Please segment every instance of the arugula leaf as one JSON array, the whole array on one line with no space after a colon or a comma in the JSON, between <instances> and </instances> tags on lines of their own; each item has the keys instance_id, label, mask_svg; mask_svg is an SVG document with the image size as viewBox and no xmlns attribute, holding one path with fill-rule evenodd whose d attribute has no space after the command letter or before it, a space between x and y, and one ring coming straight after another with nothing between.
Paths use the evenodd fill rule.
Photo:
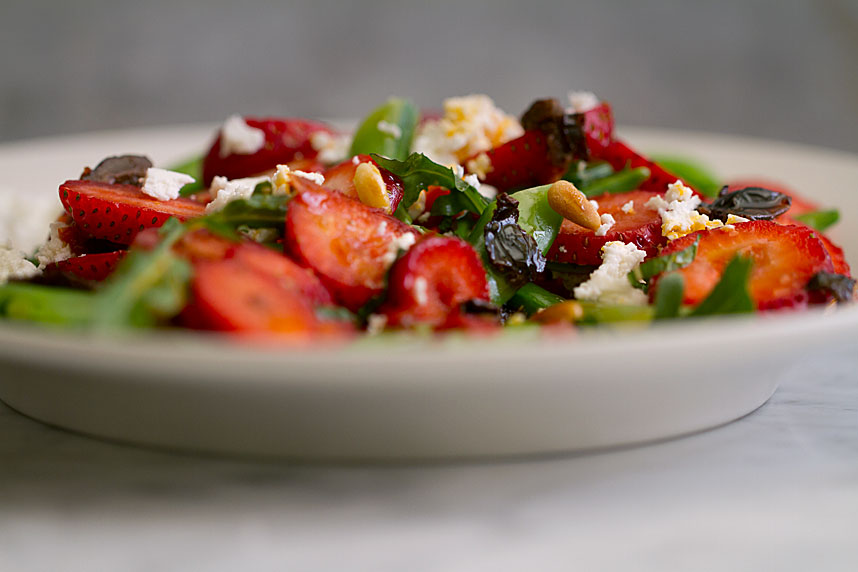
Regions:
<instances>
[{"instance_id":1,"label":"arugula leaf","mask_svg":"<svg viewBox=\"0 0 858 572\"><path fill-rule=\"evenodd\" d=\"M170 218L160 229L162 240L153 250L147 251L132 249L102 289L96 293L93 309L93 324L96 329L112 330L124 327L143 327L155 325L160 321L175 316L185 305L188 283L191 277L191 268L188 262L172 253L172 247L189 229L177 220Z\"/></svg>"},{"instance_id":2,"label":"arugula leaf","mask_svg":"<svg viewBox=\"0 0 858 572\"><path fill-rule=\"evenodd\" d=\"M717 197L723 185L707 168L695 161L682 157L659 155L651 156L652 160L671 174L674 175L688 185L707 197Z\"/></svg>"},{"instance_id":3,"label":"arugula leaf","mask_svg":"<svg viewBox=\"0 0 858 572\"><path fill-rule=\"evenodd\" d=\"M418 108L408 99L392 98L371 112L362 122L355 133L349 153L352 156L362 154L376 154L399 160L405 159L409 154L419 115ZM396 126L391 130L399 130L398 137L394 134L378 127L381 122Z\"/></svg>"},{"instance_id":4,"label":"arugula leaf","mask_svg":"<svg viewBox=\"0 0 858 572\"><path fill-rule=\"evenodd\" d=\"M824 231L839 221L839 211L835 209L827 210L816 210L793 216L792 218L809 226L821 232Z\"/></svg>"},{"instance_id":5,"label":"arugula leaf","mask_svg":"<svg viewBox=\"0 0 858 572\"><path fill-rule=\"evenodd\" d=\"M685 285L683 276L678 273L672 273L663 277L658 284L658 289L654 303L655 309L654 320L670 319L679 317L681 307L683 298Z\"/></svg>"},{"instance_id":6,"label":"arugula leaf","mask_svg":"<svg viewBox=\"0 0 858 572\"><path fill-rule=\"evenodd\" d=\"M753 263L751 259L737 254L726 266L720 280L713 289L707 298L702 301L689 315L695 317L723 314L752 313L755 309L755 304L748 291L748 283Z\"/></svg>"},{"instance_id":7,"label":"arugula leaf","mask_svg":"<svg viewBox=\"0 0 858 572\"><path fill-rule=\"evenodd\" d=\"M195 193L205 188L202 180L203 176L203 166L204 156L198 156L189 159L182 163L172 165L168 170L183 173L191 176L195 178L195 182L183 186L180 192L180 196L186 197Z\"/></svg>"},{"instance_id":8,"label":"arugula leaf","mask_svg":"<svg viewBox=\"0 0 858 572\"><path fill-rule=\"evenodd\" d=\"M433 185L443 186L452 192L448 195L442 196L433 203L432 215L452 216L462 211L467 211L482 215L489 203L474 187L455 175L452 169L435 163L424 155L417 153L413 153L403 161L383 157L377 154L371 155L378 166L391 172L403 181L403 197L394 215L403 220L403 215L417 199L421 191Z\"/></svg>"},{"instance_id":9,"label":"arugula leaf","mask_svg":"<svg viewBox=\"0 0 858 572\"><path fill-rule=\"evenodd\" d=\"M633 286L646 292L648 289L648 283L651 278L661 273L670 272L686 267L695 259L700 238L698 234L693 244L680 251L666 255L654 258L642 263L628 274L628 278Z\"/></svg>"},{"instance_id":10,"label":"arugula leaf","mask_svg":"<svg viewBox=\"0 0 858 572\"><path fill-rule=\"evenodd\" d=\"M94 297L93 293L79 290L21 282L19 283L8 283L0 287L0 315L9 319L53 324L67 326L78 326L87 325L91 320Z\"/></svg>"}]
</instances>

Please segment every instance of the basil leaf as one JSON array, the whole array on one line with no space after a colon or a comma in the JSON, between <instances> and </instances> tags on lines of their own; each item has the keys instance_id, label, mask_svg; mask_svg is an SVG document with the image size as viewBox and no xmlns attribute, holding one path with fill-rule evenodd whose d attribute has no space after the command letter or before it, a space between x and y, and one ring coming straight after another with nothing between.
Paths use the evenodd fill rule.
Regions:
<instances>
[{"instance_id":1,"label":"basil leaf","mask_svg":"<svg viewBox=\"0 0 858 572\"><path fill-rule=\"evenodd\" d=\"M607 193L623 193L638 189L640 185L650 178L651 172L647 167L639 167L635 168L627 168L599 179L594 180L579 188L585 196L590 197L596 196Z\"/></svg>"},{"instance_id":2,"label":"basil leaf","mask_svg":"<svg viewBox=\"0 0 858 572\"><path fill-rule=\"evenodd\" d=\"M462 211L468 211L481 215L490 202L473 187L455 175L452 169L435 163L422 154L413 153L403 161L383 157L377 154L371 155L378 165L403 180L403 197L395 213L398 218L417 200L421 191L433 185L441 186L451 190L450 194L438 198L433 205L432 214L452 216Z\"/></svg>"},{"instance_id":3,"label":"basil leaf","mask_svg":"<svg viewBox=\"0 0 858 572\"><path fill-rule=\"evenodd\" d=\"M655 309L654 320L671 319L679 317L683 298L685 285L683 276L678 273L672 273L663 277L658 284L658 290L654 302Z\"/></svg>"},{"instance_id":4,"label":"basil leaf","mask_svg":"<svg viewBox=\"0 0 858 572\"><path fill-rule=\"evenodd\" d=\"M821 232L824 231L839 221L839 211L835 209L817 210L808 212L793 216L792 218L809 226Z\"/></svg>"},{"instance_id":5,"label":"basil leaf","mask_svg":"<svg viewBox=\"0 0 858 572\"><path fill-rule=\"evenodd\" d=\"M726 266L720 280L715 286L707 298L702 301L689 315L695 317L724 314L749 313L755 311L755 304L748 291L748 283L753 263L751 259L737 254Z\"/></svg>"},{"instance_id":6,"label":"basil leaf","mask_svg":"<svg viewBox=\"0 0 858 572\"><path fill-rule=\"evenodd\" d=\"M628 274L629 280L633 286L646 292L648 289L648 283L651 278L659 274L670 272L686 267L695 259L700 238L698 234L692 244L684 249L670 254L654 258L644 262Z\"/></svg>"},{"instance_id":7,"label":"basil leaf","mask_svg":"<svg viewBox=\"0 0 858 572\"><path fill-rule=\"evenodd\" d=\"M86 325L91 321L94 296L91 292L22 282L14 282L0 286L0 315L10 319L46 323L65 326L79 326Z\"/></svg>"},{"instance_id":8,"label":"basil leaf","mask_svg":"<svg viewBox=\"0 0 858 572\"><path fill-rule=\"evenodd\" d=\"M195 178L195 182L184 185L180 191L180 196L185 197L196 193L205 188L203 181L203 166L204 156L198 156L189 159L181 163L172 165L169 170L186 174Z\"/></svg>"},{"instance_id":9,"label":"basil leaf","mask_svg":"<svg viewBox=\"0 0 858 572\"><path fill-rule=\"evenodd\" d=\"M404 160L409 154L418 120L419 113L417 107L408 99L392 98L371 112L362 122L356 131L349 152L351 156L362 154L376 154L398 160ZM391 126L387 129L379 128L379 124Z\"/></svg>"},{"instance_id":10,"label":"basil leaf","mask_svg":"<svg viewBox=\"0 0 858 572\"><path fill-rule=\"evenodd\" d=\"M707 197L716 197L723 185L707 168L692 160L685 158L670 156L656 155L651 159L668 172L680 179L685 183Z\"/></svg>"}]
</instances>

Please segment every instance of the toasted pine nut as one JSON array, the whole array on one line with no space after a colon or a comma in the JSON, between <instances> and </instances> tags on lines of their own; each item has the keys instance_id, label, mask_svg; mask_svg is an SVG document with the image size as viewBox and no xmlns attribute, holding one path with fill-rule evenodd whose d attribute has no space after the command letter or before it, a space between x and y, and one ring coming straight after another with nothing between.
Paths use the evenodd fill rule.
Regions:
<instances>
[{"instance_id":1,"label":"toasted pine nut","mask_svg":"<svg viewBox=\"0 0 858 572\"><path fill-rule=\"evenodd\" d=\"M580 320L583 316L584 312L580 303L574 300L567 300L545 308L534 315L531 319L534 321L545 324L563 322L574 322Z\"/></svg>"},{"instance_id":2,"label":"toasted pine nut","mask_svg":"<svg viewBox=\"0 0 858 572\"><path fill-rule=\"evenodd\" d=\"M361 202L372 207L381 208L390 214L390 201L386 191L386 185L377 166L370 162L363 162L357 166L353 180L356 191Z\"/></svg>"},{"instance_id":3,"label":"toasted pine nut","mask_svg":"<svg viewBox=\"0 0 858 572\"><path fill-rule=\"evenodd\" d=\"M570 182L561 180L552 184L548 191L547 196L549 204L553 210L568 220L591 230L596 231L601 224L599 213L583 193Z\"/></svg>"}]
</instances>

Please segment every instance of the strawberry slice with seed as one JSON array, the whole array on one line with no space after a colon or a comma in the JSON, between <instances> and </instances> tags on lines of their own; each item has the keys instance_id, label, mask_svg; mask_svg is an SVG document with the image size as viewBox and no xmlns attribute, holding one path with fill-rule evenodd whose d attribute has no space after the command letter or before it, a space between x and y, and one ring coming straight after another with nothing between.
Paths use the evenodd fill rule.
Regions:
<instances>
[{"instance_id":1,"label":"strawberry slice with seed","mask_svg":"<svg viewBox=\"0 0 858 572\"><path fill-rule=\"evenodd\" d=\"M183 198L167 201L160 201L146 195L137 186L104 183L78 180L64 182L59 188L60 200L79 230L92 237L107 240L119 244L128 245L133 241L137 233L147 228L160 227L171 216L183 221L203 215L206 207L196 202Z\"/></svg>"},{"instance_id":2,"label":"strawberry slice with seed","mask_svg":"<svg viewBox=\"0 0 858 572\"><path fill-rule=\"evenodd\" d=\"M564 164L557 165L552 162L545 135L540 130L529 130L519 137L485 152L491 165L485 175L484 182L495 187L501 191L530 187L555 181L562 176L568 165ZM479 160L477 155L465 164L470 164Z\"/></svg>"},{"instance_id":3,"label":"strawberry slice with seed","mask_svg":"<svg viewBox=\"0 0 858 572\"><path fill-rule=\"evenodd\" d=\"M419 235L413 228L379 209L369 207L338 192L320 189L303 191L290 202L286 218L286 245L297 261L312 268L341 304L352 310L358 309L370 299L384 291L386 273L395 258L400 246L409 247Z\"/></svg>"},{"instance_id":4,"label":"strawberry slice with seed","mask_svg":"<svg viewBox=\"0 0 858 572\"><path fill-rule=\"evenodd\" d=\"M659 247L668 241L662 236L661 227L662 222L657 210L648 208L644 205L653 197L662 194L640 190L619 194L605 194L592 199L598 202L600 215L609 214L614 217L615 223L604 236L596 236L595 232L568 220L564 220L558 235L547 256L549 260L582 265L601 265L601 249L607 242L616 241L634 244L650 256L657 254ZM624 208L631 201L633 206Z\"/></svg>"},{"instance_id":5,"label":"strawberry slice with seed","mask_svg":"<svg viewBox=\"0 0 858 572\"><path fill-rule=\"evenodd\" d=\"M815 273L835 271L831 259L817 232L807 227L795 225L781 225L775 222L759 220L734 225L734 229L723 228L693 233L671 242L661 253L670 254L689 247L699 235L696 258L690 265L679 271L685 279L684 303L693 306L702 302L718 282L728 262L738 253L754 260L749 285L750 295L760 310L804 307L810 302L806 286Z\"/></svg>"},{"instance_id":6,"label":"strawberry slice with seed","mask_svg":"<svg viewBox=\"0 0 858 572\"><path fill-rule=\"evenodd\" d=\"M334 130L323 123L309 120L289 118L248 118L243 119L249 127L262 130L265 136L263 147L254 153L248 154L231 153L225 156L221 154L222 133L219 131L203 162L203 184L209 185L214 176L218 175L233 179L254 176L275 168L278 164L282 164L316 158L318 151L314 149L311 141L314 133L323 132L334 135Z\"/></svg>"},{"instance_id":7,"label":"strawberry slice with seed","mask_svg":"<svg viewBox=\"0 0 858 572\"><path fill-rule=\"evenodd\" d=\"M82 280L95 281L101 281L108 277L127 253L123 250L110 252L81 255L57 262L48 266L54 266L58 271L72 275Z\"/></svg>"},{"instance_id":8,"label":"strawberry slice with seed","mask_svg":"<svg viewBox=\"0 0 858 572\"><path fill-rule=\"evenodd\" d=\"M450 322L460 322L453 318L460 313L460 306L470 300L488 300L488 290L485 271L479 256L470 245L461 239L441 236L430 236L422 239L394 264L390 271L387 299L379 312L387 316L387 323L393 326L408 327L423 324L438 327Z\"/></svg>"}]
</instances>

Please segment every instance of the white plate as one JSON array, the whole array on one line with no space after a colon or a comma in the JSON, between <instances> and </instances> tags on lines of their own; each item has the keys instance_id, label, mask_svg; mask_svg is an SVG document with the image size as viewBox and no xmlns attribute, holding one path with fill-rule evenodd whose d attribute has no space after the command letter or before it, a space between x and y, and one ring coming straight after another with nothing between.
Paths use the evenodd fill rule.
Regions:
<instances>
[{"instance_id":1,"label":"white plate","mask_svg":"<svg viewBox=\"0 0 858 572\"><path fill-rule=\"evenodd\" d=\"M432 343L399 340L332 350L294 351L247 347L192 333L160 333L99 340L19 325L0 324L0 397L13 408L42 421L88 434L135 443L209 452L322 459L390 459L475 457L572 451L644 442L705 429L731 421L759 407L773 393L784 371L820 348L854 343L858 327L858 307L830 313L815 311L798 314L671 324L643 331L610 330L580 333L575 339L506 338L499 340L450 340ZM825 204L841 208L842 222L832 234L845 247L854 266L858 252L858 158L849 154L780 143L722 136L628 128L624 135L640 148L696 156L725 177L756 175L783 180ZM162 165L204 148L212 137L210 128L182 127L33 141L0 147L0 167L6 186L34 193L54 193L58 183L112 153L146 153Z\"/></svg>"}]
</instances>

